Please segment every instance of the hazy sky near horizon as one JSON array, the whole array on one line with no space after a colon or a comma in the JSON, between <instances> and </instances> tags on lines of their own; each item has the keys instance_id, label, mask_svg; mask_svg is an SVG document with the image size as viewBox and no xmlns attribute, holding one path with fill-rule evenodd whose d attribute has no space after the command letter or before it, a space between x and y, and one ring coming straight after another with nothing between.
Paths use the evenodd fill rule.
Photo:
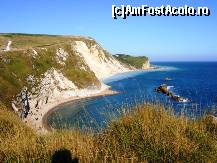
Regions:
<instances>
[{"instance_id":1,"label":"hazy sky near horizon","mask_svg":"<svg viewBox=\"0 0 217 163\"><path fill-rule=\"evenodd\" d=\"M0 33L28 33L51 34L78 35L90 36L94 38L106 49L113 54L118 53L125 53L135 55L147 55L154 61L217 61L217 0L202 0L198 1L184 0L178 2L165 0L160 0L156 1L150 0L102 0L43 0L1 0L0 19ZM202 6L207 6L211 11L211 16L207 17L153 17L149 16L145 17L130 17L125 20L119 19L115 21L112 17L112 5L120 6L121 4L138 6L145 5L152 6L171 5L177 7L186 5L195 7Z\"/></svg>"}]
</instances>

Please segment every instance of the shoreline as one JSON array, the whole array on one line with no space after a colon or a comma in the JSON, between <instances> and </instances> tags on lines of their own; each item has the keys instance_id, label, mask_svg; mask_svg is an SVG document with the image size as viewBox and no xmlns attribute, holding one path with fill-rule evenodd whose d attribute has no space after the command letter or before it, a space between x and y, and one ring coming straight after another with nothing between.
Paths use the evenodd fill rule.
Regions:
<instances>
[{"instance_id":1,"label":"shoreline","mask_svg":"<svg viewBox=\"0 0 217 163\"><path fill-rule=\"evenodd\" d=\"M102 90L99 92L87 95L88 96L75 96L64 98L61 99L61 97L54 99L50 102L49 103L42 106L41 109L35 110L31 110L31 112L30 114L24 121L27 125L36 130L37 132L42 133L46 133L52 131L52 129L49 125L47 120L48 120L49 115L51 114L58 109L60 109L59 107L68 103L71 103L76 101L88 99L96 97L113 95L121 93L113 90L109 86L109 88ZM159 69L159 67L153 66L147 69L143 69L143 71L150 71L155 69ZM135 72L138 71L140 70L135 70ZM131 72L133 71L128 71Z\"/></svg>"},{"instance_id":2,"label":"shoreline","mask_svg":"<svg viewBox=\"0 0 217 163\"><path fill-rule=\"evenodd\" d=\"M74 102L75 101L88 99L96 97L113 95L118 94L120 93L109 88L104 90L101 91L101 92L90 94L92 95L81 97L72 97L66 98L59 100L55 100L54 102L44 105L41 109L37 111L33 114L30 114L24 121L26 124L36 130L37 132L42 133L46 133L52 131L52 129L49 125L47 121L47 119L51 113L52 113L58 109L59 109L59 107L68 103Z\"/></svg>"},{"instance_id":3,"label":"shoreline","mask_svg":"<svg viewBox=\"0 0 217 163\"><path fill-rule=\"evenodd\" d=\"M60 107L65 105L71 103L78 101L90 99L98 97L109 96L118 94L121 93L113 90L107 89L99 93L91 95L91 96L86 97L82 97L76 98L72 100L69 98L70 99L65 102L59 104L52 108L43 116L42 120L43 128L47 130L48 131L52 131L53 129L51 127L48 123L48 118L51 114L57 110L61 109Z\"/></svg>"},{"instance_id":4,"label":"shoreline","mask_svg":"<svg viewBox=\"0 0 217 163\"><path fill-rule=\"evenodd\" d=\"M138 69L125 72L114 74L116 75L111 75L113 76L109 77L99 80L105 84L109 83L110 82L119 80L130 77L128 75L130 73L135 73L132 75L134 76L138 74L134 74L136 73L151 72L157 70L161 70L161 67L156 65L152 65L152 66L146 69ZM122 74L126 74L124 75ZM127 77L126 75L127 74Z\"/></svg>"}]
</instances>

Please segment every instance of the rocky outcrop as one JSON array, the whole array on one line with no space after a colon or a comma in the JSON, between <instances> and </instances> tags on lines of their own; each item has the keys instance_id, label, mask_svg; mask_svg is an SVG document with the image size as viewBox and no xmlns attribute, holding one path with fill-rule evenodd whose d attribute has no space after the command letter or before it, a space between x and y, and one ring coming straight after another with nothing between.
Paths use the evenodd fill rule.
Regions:
<instances>
[{"instance_id":1,"label":"rocky outcrop","mask_svg":"<svg viewBox=\"0 0 217 163\"><path fill-rule=\"evenodd\" d=\"M110 88L103 83L102 82L100 88L96 87L80 89L71 81L64 76L60 71L53 68L52 68L46 72L40 80L40 83L38 87L31 90L32 94L28 97L32 100L30 100L30 108L36 108L40 109L45 105L49 103L51 103L59 99L60 98L79 97L83 97L88 96L92 94L97 93L101 91Z\"/></svg>"},{"instance_id":2,"label":"rocky outcrop","mask_svg":"<svg viewBox=\"0 0 217 163\"><path fill-rule=\"evenodd\" d=\"M173 100L177 102L188 102L188 99L186 99L178 95L176 95L168 89L170 87L165 84L163 84L154 90L156 91L156 92L164 94L169 97Z\"/></svg>"},{"instance_id":3,"label":"rocky outcrop","mask_svg":"<svg viewBox=\"0 0 217 163\"><path fill-rule=\"evenodd\" d=\"M10 51L11 47L12 41L8 41L6 48L5 47L4 51Z\"/></svg>"},{"instance_id":4,"label":"rocky outcrop","mask_svg":"<svg viewBox=\"0 0 217 163\"><path fill-rule=\"evenodd\" d=\"M56 59L59 64L64 65L65 65L65 61L66 61L69 55L66 51L63 50L65 49L59 48L58 47L56 54Z\"/></svg>"},{"instance_id":5,"label":"rocky outcrop","mask_svg":"<svg viewBox=\"0 0 217 163\"><path fill-rule=\"evenodd\" d=\"M169 92L168 87L166 84L162 84L164 85L161 85L157 88L155 90L156 92L165 94L169 96Z\"/></svg>"},{"instance_id":6,"label":"rocky outcrop","mask_svg":"<svg viewBox=\"0 0 217 163\"><path fill-rule=\"evenodd\" d=\"M29 100L29 95L28 90L25 86L25 88L23 88L21 92L16 97L16 101L15 99L12 103L12 107L14 110L15 111L19 114L20 118L22 118L23 119L27 117L30 109Z\"/></svg>"}]
</instances>

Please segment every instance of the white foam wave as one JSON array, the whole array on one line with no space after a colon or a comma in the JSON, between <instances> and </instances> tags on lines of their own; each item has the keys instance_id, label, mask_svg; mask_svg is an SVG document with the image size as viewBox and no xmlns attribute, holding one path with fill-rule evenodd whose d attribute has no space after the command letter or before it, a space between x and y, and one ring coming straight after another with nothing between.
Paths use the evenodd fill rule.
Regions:
<instances>
[{"instance_id":1,"label":"white foam wave","mask_svg":"<svg viewBox=\"0 0 217 163\"><path fill-rule=\"evenodd\" d=\"M173 86L167 86L167 90L170 90L175 87Z\"/></svg>"}]
</instances>

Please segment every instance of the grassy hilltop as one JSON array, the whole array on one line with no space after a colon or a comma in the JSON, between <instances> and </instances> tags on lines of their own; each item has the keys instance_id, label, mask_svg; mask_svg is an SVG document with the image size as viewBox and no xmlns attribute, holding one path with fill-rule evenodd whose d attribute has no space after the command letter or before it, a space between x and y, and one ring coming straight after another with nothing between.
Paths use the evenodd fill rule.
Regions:
<instances>
[{"instance_id":1,"label":"grassy hilltop","mask_svg":"<svg viewBox=\"0 0 217 163\"><path fill-rule=\"evenodd\" d=\"M9 40L13 42L13 44L12 49L16 50L20 50L29 48L42 47L47 47L58 44L69 42L73 40L75 41L76 40L88 41L90 40L83 38L85 37L73 36L67 36L53 35L35 34L31 34L13 33L9 33L1 34L0 32L0 48L4 48L5 45Z\"/></svg>"},{"instance_id":2,"label":"grassy hilltop","mask_svg":"<svg viewBox=\"0 0 217 163\"><path fill-rule=\"evenodd\" d=\"M130 66L132 66L138 69L142 69L143 68L143 64L147 62L149 60L148 57L144 56L139 56L135 57L137 56L132 56L124 54L115 54L117 55L112 55L121 62L126 64Z\"/></svg>"}]
</instances>

